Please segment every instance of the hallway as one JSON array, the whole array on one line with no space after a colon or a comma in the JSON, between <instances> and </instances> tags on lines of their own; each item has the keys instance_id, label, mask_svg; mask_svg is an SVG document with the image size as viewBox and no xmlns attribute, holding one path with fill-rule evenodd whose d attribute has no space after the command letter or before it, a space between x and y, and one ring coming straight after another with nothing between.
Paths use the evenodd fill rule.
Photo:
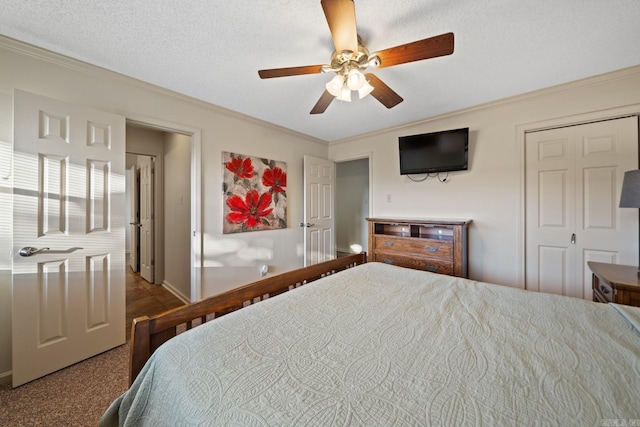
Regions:
<instances>
[{"instance_id":1,"label":"hallway","mask_svg":"<svg viewBox=\"0 0 640 427\"><path fill-rule=\"evenodd\" d=\"M130 339L131 327L134 318L145 315L155 315L170 309L185 305L182 301L162 286L151 284L143 279L139 273L135 273L128 266L126 269L126 322L125 327L127 343Z\"/></svg>"}]
</instances>

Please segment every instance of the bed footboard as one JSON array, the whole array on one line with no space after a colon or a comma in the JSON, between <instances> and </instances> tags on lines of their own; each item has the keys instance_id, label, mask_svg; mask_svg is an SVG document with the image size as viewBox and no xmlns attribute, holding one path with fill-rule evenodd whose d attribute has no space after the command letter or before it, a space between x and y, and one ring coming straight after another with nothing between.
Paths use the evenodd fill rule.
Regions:
<instances>
[{"instance_id":1,"label":"bed footboard","mask_svg":"<svg viewBox=\"0 0 640 427\"><path fill-rule=\"evenodd\" d=\"M200 301L153 316L142 316L133 320L132 329L130 361L130 383L131 385L153 352L162 344L177 334L180 328L186 330L212 319L242 308L253 303L258 302L268 297L274 296L323 277L366 262L366 253L362 253L339 258L298 269L258 281Z\"/></svg>"}]
</instances>

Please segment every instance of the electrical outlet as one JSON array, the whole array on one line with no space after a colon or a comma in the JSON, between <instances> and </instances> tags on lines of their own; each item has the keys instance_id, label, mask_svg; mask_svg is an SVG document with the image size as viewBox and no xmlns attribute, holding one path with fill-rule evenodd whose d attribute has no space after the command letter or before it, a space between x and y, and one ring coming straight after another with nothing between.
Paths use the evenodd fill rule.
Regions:
<instances>
[{"instance_id":1,"label":"electrical outlet","mask_svg":"<svg viewBox=\"0 0 640 427\"><path fill-rule=\"evenodd\" d=\"M387 203L391 203L392 202L392 198L391 194L387 194Z\"/></svg>"}]
</instances>

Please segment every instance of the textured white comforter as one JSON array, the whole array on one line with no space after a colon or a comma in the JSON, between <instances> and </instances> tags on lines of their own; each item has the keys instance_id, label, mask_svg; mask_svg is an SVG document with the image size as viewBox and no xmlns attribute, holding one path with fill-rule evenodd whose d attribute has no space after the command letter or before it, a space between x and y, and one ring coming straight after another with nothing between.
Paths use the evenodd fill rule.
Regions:
<instances>
[{"instance_id":1,"label":"textured white comforter","mask_svg":"<svg viewBox=\"0 0 640 427\"><path fill-rule=\"evenodd\" d=\"M129 391L119 398L104 415L103 424L138 425L303 426L410 426L449 425L453 426L594 425L640 419L640 309L543 294L374 263L367 263L251 306L186 332L164 344L151 358Z\"/></svg>"}]
</instances>

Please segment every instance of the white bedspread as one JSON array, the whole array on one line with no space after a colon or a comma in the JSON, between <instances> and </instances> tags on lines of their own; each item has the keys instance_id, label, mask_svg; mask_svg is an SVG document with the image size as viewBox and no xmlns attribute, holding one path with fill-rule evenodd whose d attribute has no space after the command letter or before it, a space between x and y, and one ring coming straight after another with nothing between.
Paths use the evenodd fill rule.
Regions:
<instances>
[{"instance_id":1,"label":"white bedspread","mask_svg":"<svg viewBox=\"0 0 640 427\"><path fill-rule=\"evenodd\" d=\"M102 419L105 426L119 417L120 425L321 426L416 426L439 425L454 426L595 425L640 419L640 333L630 322L640 319L640 309L602 304L466 280L369 262L233 313L185 333L167 342L153 355L129 391L116 401Z\"/></svg>"}]
</instances>

